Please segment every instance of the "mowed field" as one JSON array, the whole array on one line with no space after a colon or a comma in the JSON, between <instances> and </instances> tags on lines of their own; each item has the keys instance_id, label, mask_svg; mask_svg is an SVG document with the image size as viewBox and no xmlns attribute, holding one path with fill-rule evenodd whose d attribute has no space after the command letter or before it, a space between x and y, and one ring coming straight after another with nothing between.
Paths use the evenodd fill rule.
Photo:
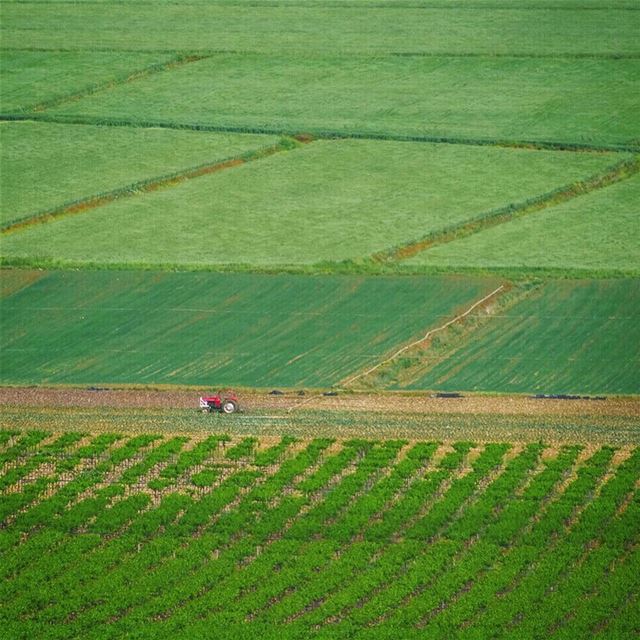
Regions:
<instances>
[{"instance_id":1,"label":"mowed field","mask_svg":"<svg viewBox=\"0 0 640 640\"><path fill-rule=\"evenodd\" d=\"M136 192L161 180L208 167L274 146L278 141L278 137L235 134L212 134L189 131L120 128L113 130L104 127L88 126L69 127L58 124L27 122L1 122L0 127L0 140L4 149L3 168L0 185L2 192L2 225L7 226L23 219L35 218L81 205L89 199L107 196L117 197ZM3 249L8 251L7 240L3 240Z\"/></svg>"},{"instance_id":2,"label":"mowed field","mask_svg":"<svg viewBox=\"0 0 640 640\"><path fill-rule=\"evenodd\" d=\"M0 366L0 381L5 384L125 384L133 382L147 384L210 385L213 380L222 385L330 387L361 367L371 366L398 344L420 337L425 327L436 326L497 287L497 281L484 278L454 278L326 276L190 273L180 274L137 272L54 272L43 274L15 271L25 278L15 278L2 301L2 362Z\"/></svg>"},{"instance_id":3,"label":"mowed field","mask_svg":"<svg viewBox=\"0 0 640 640\"><path fill-rule=\"evenodd\" d=\"M498 211L523 209L530 201L552 197L557 191L571 189L585 182L618 175L622 167L636 167L630 154L602 153L594 154L393 141L323 140L295 147L282 144L279 152L250 163L186 180L174 187L139 193L131 186L128 197L116 197L97 206L90 199L82 215L63 216L53 224L34 225L3 237L3 255L37 265L52 262L63 265L110 264L190 267L224 265L298 265L361 259L456 229ZM194 147L189 153L211 163L276 143L276 137L171 131L165 143L176 150L167 157L174 163L197 164L177 144ZM93 158L82 156L81 138L67 140L70 160L57 166L72 183L91 190L91 180L82 180L83 170L96 176ZM112 154L96 161L105 165L99 179L120 187L127 180L120 175L128 170L140 172L143 158L135 157L128 166L126 151L118 152L115 142ZM57 134L68 128L36 122L23 138L20 130L26 123L7 123L17 140L31 145L41 134L37 127L58 127ZM33 210L46 209L54 197L44 189L35 189L31 199ZM70 129L87 138L87 156L95 154L93 128L104 134L104 128L80 126ZM51 159L45 155L30 166L29 173L45 173ZM131 130L121 144L134 155L139 141ZM50 179L55 188L68 193L69 187L52 172ZM151 160L162 156L163 150L147 146ZM11 168L7 181L15 184L17 166ZM16 200L22 197L24 186L17 186ZM101 191L98 183L88 195ZM162 141L158 130L151 130Z\"/></svg>"},{"instance_id":4,"label":"mowed field","mask_svg":"<svg viewBox=\"0 0 640 640\"><path fill-rule=\"evenodd\" d=\"M0 431L2 552L2 627L11 638L212 638L396 638L475 638L479 637L630 638L640 631L637 613L640 451L634 447L563 446L420 442L397 440L258 438L100 434Z\"/></svg>"}]
</instances>

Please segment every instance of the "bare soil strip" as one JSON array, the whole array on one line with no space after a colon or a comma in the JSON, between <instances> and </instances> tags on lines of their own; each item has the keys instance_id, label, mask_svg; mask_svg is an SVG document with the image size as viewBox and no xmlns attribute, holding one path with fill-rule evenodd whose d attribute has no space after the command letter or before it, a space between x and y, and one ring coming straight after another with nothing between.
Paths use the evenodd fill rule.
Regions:
<instances>
[{"instance_id":1,"label":"bare soil strip","mask_svg":"<svg viewBox=\"0 0 640 640\"><path fill-rule=\"evenodd\" d=\"M305 409L341 412L353 412L425 414L507 415L538 416L608 416L640 419L640 398L608 398L604 400L587 399L567 400L518 396L471 396L456 398L437 398L426 395L403 395L394 393L374 394L343 394L336 396L315 395L311 397L298 395L294 392L275 395L265 392L241 392L240 397L241 408L245 414L266 411L286 412L290 406L304 405ZM0 406L49 407L171 409L198 409L198 396L211 390L181 390L177 391L128 389L124 390L93 390L87 389L7 387L0 389Z\"/></svg>"}]
</instances>

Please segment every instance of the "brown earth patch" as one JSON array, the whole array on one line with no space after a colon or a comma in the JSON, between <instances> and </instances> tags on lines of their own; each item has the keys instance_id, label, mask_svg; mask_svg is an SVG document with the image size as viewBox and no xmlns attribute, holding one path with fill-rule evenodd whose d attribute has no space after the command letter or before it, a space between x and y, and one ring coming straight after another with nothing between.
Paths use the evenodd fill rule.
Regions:
<instances>
[{"instance_id":1,"label":"brown earth patch","mask_svg":"<svg viewBox=\"0 0 640 640\"><path fill-rule=\"evenodd\" d=\"M476 415L480 414L537 416L613 416L640 419L640 398L581 399L577 400L539 399L523 396L472 396L457 398L437 398L426 395L403 395L395 393L369 394L352 393L329 396L314 394L299 395L295 392L272 395L267 392L239 392L241 408L247 413L269 410L279 410L294 413L297 408L332 411L358 411L374 413L449 414L461 414ZM197 409L199 396L212 390L83 389L61 388L6 387L0 389L0 405L12 405L38 407L107 407L122 408Z\"/></svg>"}]
</instances>

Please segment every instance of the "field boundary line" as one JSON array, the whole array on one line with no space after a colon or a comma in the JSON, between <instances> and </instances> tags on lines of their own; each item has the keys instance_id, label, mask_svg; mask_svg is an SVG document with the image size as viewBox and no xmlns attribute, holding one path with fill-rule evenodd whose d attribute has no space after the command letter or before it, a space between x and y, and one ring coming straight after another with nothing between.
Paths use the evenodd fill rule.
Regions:
<instances>
[{"instance_id":1,"label":"field boundary line","mask_svg":"<svg viewBox=\"0 0 640 640\"><path fill-rule=\"evenodd\" d=\"M573 267L569 268L549 267L480 267L416 265L399 262L375 262L371 259L316 263L311 265L290 263L258 264L241 263L133 262L98 262L52 258L5 256L0 255L0 268L51 270L122 271L172 271L210 273L237 273L309 275L347 275L444 276L459 275L489 277L514 280L534 278L569 280L584 279L619 279L640 277L640 268L633 267L619 268L607 268Z\"/></svg>"},{"instance_id":2,"label":"field boundary line","mask_svg":"<svg viewBox=\"0 0 640 640\"><path fill-rule=\"evenodd\" d=\"M162 62L155 63L143 68L122 75L101 83L96 83L85 87L73 93L51 98L24 108L24 112L42 112L69 102L77 101L86 97L100 92L107 91L119 86L137 81L141 79L211 57L207 53L196 54L181 54L175 55L174 51L172 59ZM167 50L166 55L173 53ZM69 50L70 53L77 50ZM139 50L140 54L145 53Z\"/></svg>"},{"instance_id":3,"label":"field boundary line","mask_svg":"<svg viewBox=\"0 0 640 640\"><path fill-rule=\"evenodd\" d=\"M291 137L302 136L307 138L327 140L346 140L350 139L443 144L453 144L475 146L487 146L573 152L617 152L640 153L640 144L631 142L592 144L558 140L500 139L453 136L408 134L375 131L349 130L341 131L308 127L303 130L298 128L229 125L192 122L181 122L157 120L143 120L59 114L14 111L0 114L0 122L36 121L72 125L86 125L143 128L154 128L229 133L244 133L287 136Z\"/></svg>"},{"instance_id":4,"label":"field boundary line","mask_svg":"<svg viewBox=\"0 0 640 640\"><path fill-rule=\"evenodd\" d=\"M83 213L109 204L122 198L127 198L169 187L176 186L186 181L242 165L285 151L297 148L298 143L284 139L272 145L251 150L236 157L227 158L214 163L203 164L176 172L143 180L112 190L78 199L47 210L37 212L22 219L8 223L0 228L0 235L6 235L20 231L32 226L52 222L64 217Z\"/></svg>"},{"instance_id":5,"label":"field boundary line","mask_svg":"<svg viewBox=\"0 0 640 640\"><path fill-rule=\"evenodd\" d=\"M287 54L292 56L319 57L326 55L340 56L346 58L399 57L450 58L531 59L584 60L640 60L640 52L554 52L547 53L541 52L522 53L517 51L501 52L464 51L460 52L450 51L391 50L383 51L362 49L358 51L341 50L305 49L287 49ZM176 53L176 49L120 49L108 47L0 47L0 52L59 53L86 53L90 54L111 53L170 55ZM202 48L184 50L183 56L203 59L226 55L236 56L275 55L278 51L269 48L235 49ZM195 59L186 62L195 62Z\"/></svg>"},{"instance_id":6,"label":"field boundary line","mask_svg":"<svg viewBox=\"0 0 640 640\"><path fill-rule=\"evenodd\" d=\"M393 355L378 363L373 367L363 372L357 374L344 381L341 386L345 387L362 377L368 375L382 366L390 362L409 349L427 341L434 334L444 330L450 326L466 317L478 307L500 292L505 289L505 285L503 284L493 291L477 301L470 307L466 311L438 327L430 330L422 337L396 351Z\"/></svg>"},{"instance_id":7,"label":"field boundary line","mask_svg":"<svg viewBox=\"0 0 640 640\"><path fill-rule=\"evenodd\" d=\"M276 2L253 0L246 2L240 2L236 0L224 0L216 5L224 7L277 8L334 9L391 9L440 10L491 11L496 9L518 11L635 11L640 10L631 4L623 4L619 6L609 7L582 5L564 7L551 4L539 5L518 4L507 7L497 2L471 6L458 2L419 2L413 1L395 2L382 0L362 3L350 2L339 3L314 0L306 2L298 0L283 0ZM71 4L77 4L77 0L13 0L11 4L19 5L26 4L66 5ZM208 5L205 1L188 1L180 4L193 7ZM135 4L143 6L158 6L155 2L148 0L141 0ZM130 4L127 0L110 0L109 5L125 5ZM98 5L103 4L94 0L83 3L89 5Z\"/></svg>"},{"instance_id":8,"label":"field boundary line","mask_svg":"<svg viewBox=\"0 0 640 640\"><path fill-rule=\"evenodd\" d=\"M640 172L640 155L619 162L612 166L608 167L606 171L574 182L551 191L522 201L494 209L439 231L432 232L423 238L372 256L374 261L403 261L435 246L449 243L480 232L492 227L507 223L524 216L559 205L629 178Z\"/></svg>"}]
</instances>

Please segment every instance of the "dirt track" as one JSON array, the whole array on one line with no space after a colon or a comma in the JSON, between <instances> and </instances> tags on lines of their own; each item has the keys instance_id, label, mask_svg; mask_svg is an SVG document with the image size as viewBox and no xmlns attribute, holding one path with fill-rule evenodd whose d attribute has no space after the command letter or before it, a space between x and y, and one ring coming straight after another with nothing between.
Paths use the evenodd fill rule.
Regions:
<instances>
[{"instance_id":1,"label":"dirt track","mask_svg":"<svg viewBox=\"0 0 640 640\"><path fill-rule=\"evenodd\" d=\"M241 393L240 401L244 412L267 410L295 411L301 409L406 413L419 414L476 414L549 416L615 416L640 419L640 399L573 400L535 399L522 396L443 398L433 398L426 396L408 396L389 394L344 394L336 396L325 396L318 394L308 394L301 396L294 393L279 395L255 393ZM33 388L0 388L0 405L16 405L38 407L114 407L180 409L197 408L199 391L53 389Z\"/></svg>"}]
</instances>

